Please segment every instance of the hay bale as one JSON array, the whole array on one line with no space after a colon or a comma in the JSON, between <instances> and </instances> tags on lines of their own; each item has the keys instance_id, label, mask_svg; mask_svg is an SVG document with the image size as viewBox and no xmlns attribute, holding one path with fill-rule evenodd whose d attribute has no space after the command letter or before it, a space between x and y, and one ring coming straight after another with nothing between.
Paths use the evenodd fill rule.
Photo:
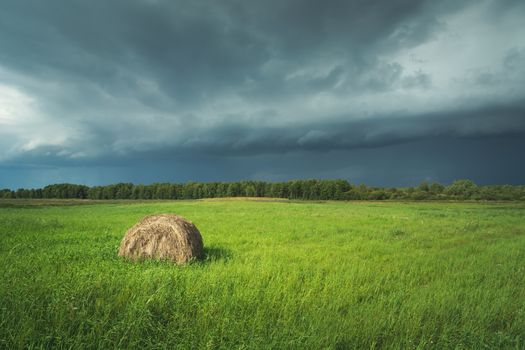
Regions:
<instances>
[{"instance_id":1,"label":"hay bale","mask_svg":"<svg viewBox=\"0 0 525 350\"><path fill-rule=\"evenodd\" d=\"M194 259L200 259L203 255L203 244L202 237L199 231L193 223L179 216L172 214L149 215L134 226L128 230L121 242L118 255L134 260L138 260L150 258L170 260L177 264L181 264Z\"/></svg>"}]
</instances>

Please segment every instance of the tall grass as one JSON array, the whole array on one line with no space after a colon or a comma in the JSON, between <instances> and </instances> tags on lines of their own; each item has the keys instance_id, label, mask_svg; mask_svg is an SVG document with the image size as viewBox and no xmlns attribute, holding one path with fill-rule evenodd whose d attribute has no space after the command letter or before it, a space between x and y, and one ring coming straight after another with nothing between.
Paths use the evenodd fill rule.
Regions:
<instances>
[{"instance_id":1,"label":"tall grass","mask_svg":"<svg viewBox=\"0 0 525 350\"><path fill-rule=\"evenodd\" d=\"M437 348L525 348L525 206L521 204L357 203L300 203L215 200L211 201L162 202L128 204L118 203L77 206L14 205L0 209L0 348L264 348ZM134 264L118 258L116 252L125 230L146 214L173 212L191 219L203 234L206 250L206 260L181 267L157 261Z\"/></svg>"}]
</instances>

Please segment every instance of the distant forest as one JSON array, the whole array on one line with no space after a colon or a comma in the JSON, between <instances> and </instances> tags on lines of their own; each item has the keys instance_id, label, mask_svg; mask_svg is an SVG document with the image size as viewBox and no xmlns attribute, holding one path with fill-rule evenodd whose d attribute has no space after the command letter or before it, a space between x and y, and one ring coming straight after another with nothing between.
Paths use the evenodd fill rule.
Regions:
<instances>
[{"instance_id":1,"label":"distant forest","mask_svg":"<svg viewBox=\"0 0 525 350\"><path fill-rule=\"evenodd\" d=\"M23 198L90 199L103 200L126 199L138 199L142 200L157 199L189 199L235 197L264 197L283 198L303 200L521 200L525 200L525 186L500 185L478 186L471 180L458 180L447 186L437 183L422 182L418 187L395 188L370 187L363 184L354 186L345 180L294 180L286 182L243 181L239 182L214 182L206 183L190 182L182 184L172 183L156 183L148 185L126 183L89 187L84 185L70 184L55 184L37 189L27 189L21 188L15 191L8 189L0 189L0 198Z\"/></svg>"}]
</instances>

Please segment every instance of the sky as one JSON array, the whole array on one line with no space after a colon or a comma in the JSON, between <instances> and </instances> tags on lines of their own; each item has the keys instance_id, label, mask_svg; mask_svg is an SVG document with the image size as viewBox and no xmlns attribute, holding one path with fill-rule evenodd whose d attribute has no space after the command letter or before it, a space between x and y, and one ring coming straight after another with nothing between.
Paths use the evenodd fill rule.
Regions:
<instances>
[{"instance_id":1,"label":"sky","mask_svg":"<svg viewBox=\"0 0 525 350\"><path fill-rule=\"evenodd\" d=\"M278 181L303 178L337 178L377 186L413 186L424 180L449 183L455 179L469 178L480 184L525 184L525 2L521 0L437 1L385 0L258 0L182 1L174 0L1 0L0 5L0 188L36 187L63 182L88 184L255 180Z\"/></svg>"}]
</instances>

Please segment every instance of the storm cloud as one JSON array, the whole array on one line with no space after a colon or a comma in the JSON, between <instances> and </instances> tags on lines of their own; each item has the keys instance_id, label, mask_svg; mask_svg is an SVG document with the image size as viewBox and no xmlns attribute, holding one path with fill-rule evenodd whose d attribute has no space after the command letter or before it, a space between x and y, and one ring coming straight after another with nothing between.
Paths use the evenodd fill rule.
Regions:
<instances>
[{"instance_id":1,"label":"storm cloud","mask_svg":"<svg viewBox=\"0 0 525 350\"><path fill-rule=\"evenodd\" d=\"M0 186L39 185L49 182L68 181L93 184L124 180L135 181L236 180L240 178L285 179L293 177L340 177L383 185L407 184L428 178L443 181L466 176L485 182L518 182L525 177L525 167L519 165L525 137L525 6L522 1L311 1L167 1L161 0L71 1L5 0L0 5ZM377 175L387 158L405 159L397 170ZM470 149L468 159L456 158L460 148ZM154 174L140 168L137 164L147 164Z\"/></svg>"}]
</instances>

